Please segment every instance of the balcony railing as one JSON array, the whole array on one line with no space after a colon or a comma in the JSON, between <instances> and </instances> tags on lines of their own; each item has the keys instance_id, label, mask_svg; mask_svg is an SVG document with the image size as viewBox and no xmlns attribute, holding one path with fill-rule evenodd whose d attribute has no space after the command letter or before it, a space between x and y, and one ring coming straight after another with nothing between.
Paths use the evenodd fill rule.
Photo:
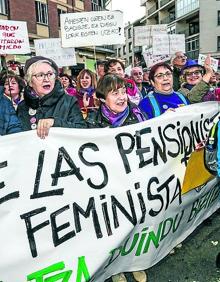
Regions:
<instances>
[{"instance_id":1,"label":"balcony railing","mask_svg":"<svg viewBox=\"0 0 220 282\"><path fill-rule=\"evenodd\" d=\"M175 16L170 16L166 17L159 22L162 24L168 24L174 21L175 20Z\"/></svg>"},{"instance_id":2,"label":"balcony railing","mask_svg":"<svg viewBox=\"0 0 220 282\"><path fill-rule=\"evenodd\" d=\"M187 29L182 30L177 32L179 34L185 34L185 37L188 37L189 35L189 30Z\"/></svg>"},{"instance_id":3,"label":"balcony railing","mask_svg":"<svg viewBox=\"0 0 220 282\"><path fill-rule=\"evenodd\" d=\"M165 5L171 1L172 0L161 0L160 3L160 7L164 6Z\"/></svg>"},{"instance_id":4,"label":"balcony railing","mask_svg":"<svg viewBox=\"0 0 220 282\"><path fill-rule=\"evenodd\" d=\"M150 15L156 11L158 9L156 4L152 6L148 11L148 15Z\"/></svg>"}]
</instances>

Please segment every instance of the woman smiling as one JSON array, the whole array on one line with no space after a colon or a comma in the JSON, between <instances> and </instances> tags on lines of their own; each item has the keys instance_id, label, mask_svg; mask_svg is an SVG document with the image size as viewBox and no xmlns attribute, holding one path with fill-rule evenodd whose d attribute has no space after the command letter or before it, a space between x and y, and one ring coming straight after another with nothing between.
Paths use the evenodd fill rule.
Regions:
<instances>
[{"instance_id":1,"label":"woman smiling","mask_svg":"<svg viewBox=\"0 0 220 282\"><path fill-rule=\"evenodd\" d=\"M172 69L169 64L163 63L159 63L154 65L151 69L149 74L149 78L151 83L154 88L154 90L148 94L145 98L141 100L139 106L141 110L148 114L149 118L157 117L167 111L177 108L181 106L190 104L189 100L182 94L174 91L173 88L173 73Z\"/></svg>"},{"instance_id":2,"label":"woman smiling","mask_svg":"<svg viewBox=\"0 0 220 282\"><path fill-rule=\"evenodd\" d=\"M121 77L115 74L107 74L99 80L98 86L96 90L96 96L100 99L101 103L99 109L94 111L90 113L87 119L87 123L89 127L117 127L137 123L146 120L147 118L136 105L128 101L128 96L126 92L126 81Z\"/></svg>"}]
</instances>

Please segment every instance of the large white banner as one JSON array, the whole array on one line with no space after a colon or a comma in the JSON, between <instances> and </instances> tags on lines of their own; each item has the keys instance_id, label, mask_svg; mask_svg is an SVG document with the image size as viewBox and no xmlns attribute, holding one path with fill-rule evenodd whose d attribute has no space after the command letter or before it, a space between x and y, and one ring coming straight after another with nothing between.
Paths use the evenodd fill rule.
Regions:
<instances>
[{"instance_id":1,"label":"large white banner","mask_svg":"<svg viewBox=\"0 0 220 282\"><path fill-rule=\"evenodd\" d=\"M153 37L154 35L158 35L167 34L167 26L166 24L162 24L160 25L153 25L139 26L135 26L134 29L134 46L142 46L147 45L149 49L149 46L152 46L153 41Z\"/></svg>"},{"instance_id":2,"label":"large white banner","mask_svg":"<svg viewBox=\"0 0 220 282\"><path fill-rule=\"evenodd\" d=\"M76 64L75 48L62 48L61 43L61 38L52 38L48 39L38 39L34 40L36 55L40 56L44 56L51 59L55 61L59 67L76 65L77 63Z\"/></svg>"},{"instance_id":3,"label":"large white banner","mask_svg":"<svg viewBox=\"0 0 220 282\"><path fill-rule=\"evenodd\" d=\"M96 12L91 12L69 13L61 14L61 29L62 47L75 47L94 46L120 44L124 44L125 42L123 20L123 13L120 11L100 11Z\"/></svg>"},{"instance_id":4,"label":"large white banner","mask_svg":"<svg viewBox=\"0 0 220 282\"><path fill-rule=\"evenodd\" d=\"M72 129L52 128L48 137L44 140L39 139L34 131L0 137L0 217L1 221L0 248L3 258L0 264L0 281L8 282L21 281L78 281L89 281L102 282L114 273L150 268L169 253L171 249L187 237L203 220L209 216L220 206L218 197L220 192L217 180L214 179L207 184L193 189L189 187L183 191L182 186L188 160L197 144L206 138L212 117L219 111L217 102L209 102L180 108L173 112L167 113L146 122L114 129L109 128L97 129ZM197 163L195 171L191 171L193 177L200 169Z\"/></svg>"},{"instance_id":5,"label":"large white banner","mask_svg":"<svg viewBox=\"0 0 220 282\"><path fill-rule=\"evenodd\" d=\"M30 49L28 35L27 27L27 23L22 21L1 20L0 21L0 54L27 54L31 52Z\"/></svg>"}]
</instances>

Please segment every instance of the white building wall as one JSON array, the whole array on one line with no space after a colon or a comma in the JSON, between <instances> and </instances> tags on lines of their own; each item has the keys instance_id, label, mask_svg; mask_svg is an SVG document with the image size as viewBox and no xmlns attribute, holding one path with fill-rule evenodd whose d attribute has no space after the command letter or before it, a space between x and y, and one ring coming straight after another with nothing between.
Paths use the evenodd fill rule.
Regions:
<instances>
[{"instance_id":1,"label":"white building wall","mask_svg":"<svg viewBox=\"0 0 220 282\"><path fill-rule=\"evenodd\" d=\"M218 26L217 17L218 11L220 11L220 1L214 0L200 0L200 52L203 53L216 53L220 54L219 50L217 53L217 36L220 36L220 26Z\"/></svg>"}]
</instances>

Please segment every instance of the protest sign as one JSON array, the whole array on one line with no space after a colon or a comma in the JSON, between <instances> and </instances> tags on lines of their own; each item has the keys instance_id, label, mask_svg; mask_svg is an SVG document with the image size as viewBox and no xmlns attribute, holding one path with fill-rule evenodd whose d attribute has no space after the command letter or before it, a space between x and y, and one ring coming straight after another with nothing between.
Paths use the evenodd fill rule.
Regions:
<instances>
[{"instance_id":1,"label":"protest sign","mask_svg":"<svg viewBox=\"0 0 220 282\"><path fill-rule=\"evenodd\" d=\"M185 35L183 34L169 34L165 35L161 34L163 35L154 35L153 38L153 54L156 55L171 55L178 51L181 51L185 53Z\"/></svg>"},{"instance_id":2,"label":"protest sign","mask_svg":"<svg viewBox=\"0 0 220 282\"><path fill-rule=\"evenodd\" d=\"M28 36L27 27L27 23L22 21L21 21L0 20L0 54L27 54L31 52L30 49Z\"/></svg>"},{"instance_id":3,"label":"protest sign","mask_svg":"<svg viewBox=\"0 0 220 282\"><path fill-rule=\"evenodd\" d=\"M123 13L120 11L100 11L96 12L91 12L69 13L61 14L61 29L62 47L73 47L94 46L120 44L124 44L125 42L123 22Z\"/></svg>"},{"instance_id":4,"label":"protest sign","mask_svg":"<svg viewBox=\"0 0 220 282\"><path fill-rule=\"evenodd\" d=\"M211 119L219 110L217 102L208 102L179 108L174 112L170 112L148 121L118 128L86 129L51 128L49 136L43 140L38 138L35 131L26 132L5 136L0 139L0 212L1 218L0 249L4 257L0 265L0 281L8 282L15 281L59 281L72 282L89 281L102 282L110 276L118 272L146 269L154 265L169 253L171 249L187 237L203 220L211 215L220 205L218 198L220 193L218 180L214 179L202 186L182 193L182 185L188 161L197 144L207 136ZM195 169L199 170L199 162Z\"/></svg>"},{"instance_id":5,"label":"protest sign","mask_svg":"<svg viewBox=\"0 0 220 282\"><path fill-rule=\"evenodd\" d=\"M67 66L76 65L75 49L73 48L62 48L61 43L61 38L53 38L49 39L40 39L34 40L36 55L41 56L43 56L51 59L55 61L59 67Z\"/></svg>"},{"instance_id":6,"label":"protest sign","mask_svg":"<svg viewBox=\"0 0 220 282\"><path fill-rule=\"evenodd\" d=\"M218 59L216 59L212 57L210 58L211 60L211 65L212 69L216 72L218 71ZM199 54L198 63L199 64L203 66L204 66L205 58L206 60L207 55L201 54Z\"/></svg>"},{"instance_id":7,"label":"protest sign","mask_svg":"<svg viewBox=\"0 0 220 282\"><path fill-rule=\"evenodd\" d=\"M163 55L153 55L153 51L152 48L148 48L148 46L143 46L142 49L142 54L144 58L145 62L147 66L147 67L151 67L155 64L162 62L165 62L171 59L171 56L167 54Z\"/></svg>"},{"instance_id":8,"label":"protest sign","mask_svg":"<svg viewBox=\"0 0 220 282\"><path fill-rule=\"evenodd\" d=\"M134 29L134 46L142 46L147 45L149 49L149 46L152 46L152 40L154 35L168 34L167 33L167 25L165 24L161 24L163 25L155 25L139 26L135 26Z\"/></svg>"}]
</instances>

